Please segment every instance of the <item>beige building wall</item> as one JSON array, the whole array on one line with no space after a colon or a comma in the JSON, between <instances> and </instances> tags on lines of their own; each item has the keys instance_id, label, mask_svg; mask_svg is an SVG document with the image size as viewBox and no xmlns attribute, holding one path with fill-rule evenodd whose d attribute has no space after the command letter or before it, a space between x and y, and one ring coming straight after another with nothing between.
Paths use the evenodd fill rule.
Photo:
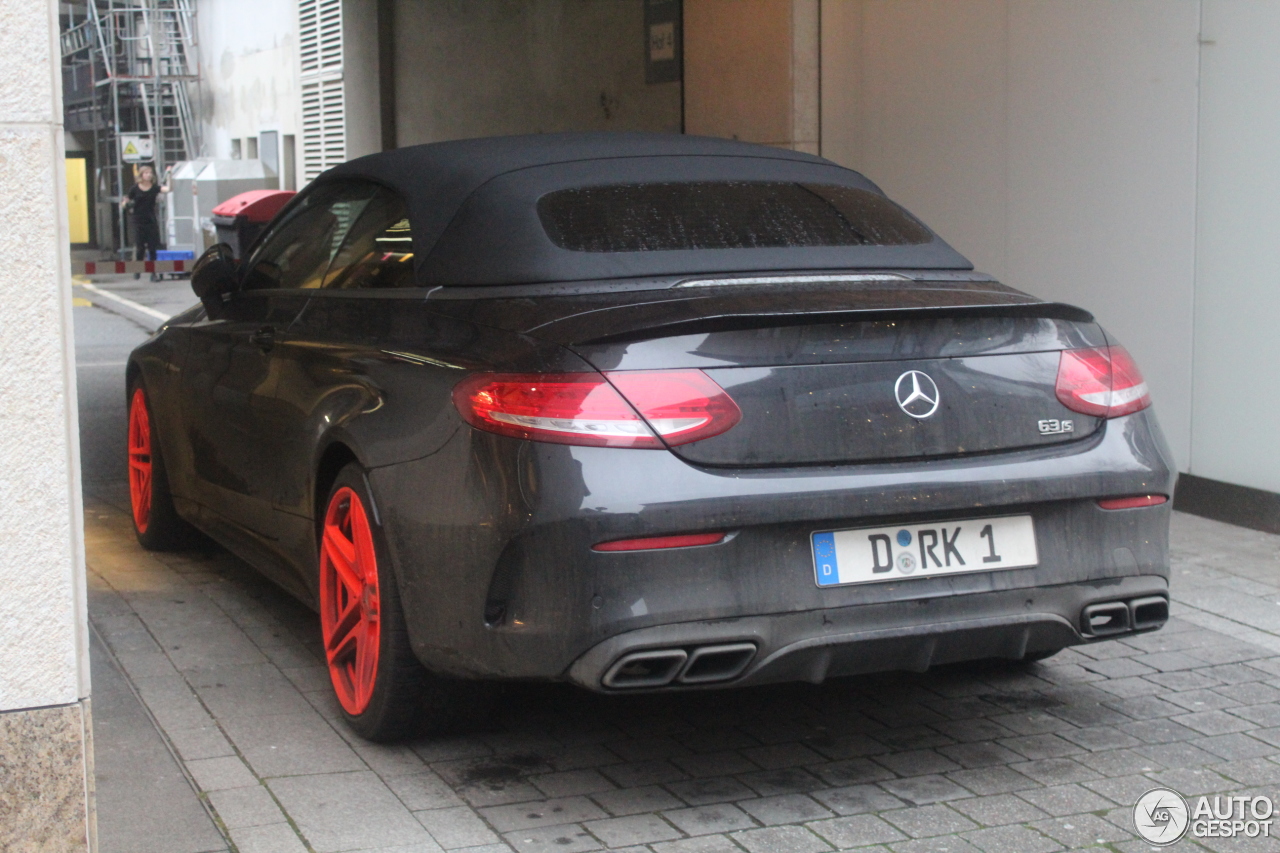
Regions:
<instances>
[{"instance_id":1,"label":"beige building wall","mask_svg":"<svg viewBox=\"0 0 1280 853\"><path fill-rule=\"evenodd\" d=\"M776 146L817 154L819 146L819 0L684 0L685 131L690 134L730 138Z\"/></svg>"},{"instance_id":2,"label":"beige building wall","mask_svg":"<svg viewBox=\"0 0 1280 853\"><path fill-rule=\"evenodd\" d=\"M267 131L278 131L282 150L285 136L294 136L300 146L301 107L299 77L297 0L196 0L201 80L200 123L204 157L227 159L232 156L232 139L241 139L243 157L248 155L246 140Z\"/></svg>"},{"instance_id":3,"label":"beige building wall","mask_svg":"<svg viewBox=\"0 0 1280 853\"><path fill-rule=\"evenodd\" d=\"M0 302L6 309L0 328L0 350L7 360L0 381L0 529L6 531L0 557L0 851L85 851L89 845L91 763L87 629L70 295L69 248L65 187L57 9L55 0L0 0L0 222Z\"/></svg>"},{"instance_id":4,"label":"beige building wall","mask_svg":"<svg viewBox=\"0 0 1280 853\"><path fill-rule=\"evenodd\" d=\"M1191 0L826 0L822 4L822 154L865 174L919 216L985 271L1035 295L1085 306L1134 354L1152 386L1155 407L1182 471L1192 469L1192 341L1197 204L1196 189L1200 2Z\"/></svg>"}]
</instances>

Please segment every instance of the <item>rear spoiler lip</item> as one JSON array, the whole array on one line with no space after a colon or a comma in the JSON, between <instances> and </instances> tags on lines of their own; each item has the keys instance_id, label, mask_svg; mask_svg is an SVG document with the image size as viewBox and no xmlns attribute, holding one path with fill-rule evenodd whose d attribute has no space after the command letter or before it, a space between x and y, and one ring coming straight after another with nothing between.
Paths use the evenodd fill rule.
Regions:
<instances>
[{"instance_id":1,"label":"rear spoiler lip","mask_svg":"<svg viewBox=\"0 0 1280 853\"><path fill-rule=\"evenodd\" d=\"M711 315L642 327L604 336L573 341L571 345L597 345L632 342L691 334L832 323L872 321L888 319L910 319L1008 317L1057 319L1086 323L1096 322L1093 314L1079 307L1059 302L1034 301L1030 302L918 307L853 309L819 312L744 313Z\"/></svg>"}]
</instances>

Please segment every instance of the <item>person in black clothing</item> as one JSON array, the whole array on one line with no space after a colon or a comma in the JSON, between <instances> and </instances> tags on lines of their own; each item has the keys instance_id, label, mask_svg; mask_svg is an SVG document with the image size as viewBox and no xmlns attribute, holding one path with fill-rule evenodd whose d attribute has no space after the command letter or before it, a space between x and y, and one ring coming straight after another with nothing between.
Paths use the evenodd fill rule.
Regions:
<instances>
[{"instance_id":1,"label":"person in black clothing","mask_svg":"<svg viewBox=\"0 0 1280 853\"><path fill-rule=\"evenodd\" d=\"M136 260L156 260L156 250L162 247L157 212L157 199L160 194L170 192L170 187L167 182L163 185L156 185L154 169L149 165L143 165L138 170L136 183L127 193L127 204L132 213L136 247L135 256ZM157 282L160 278L158 274L152 273L151 280ZM139 278L139 274L135 273L134 278ZM170 174L166 171L166 180Z\"/></svg>"}]
</instances>

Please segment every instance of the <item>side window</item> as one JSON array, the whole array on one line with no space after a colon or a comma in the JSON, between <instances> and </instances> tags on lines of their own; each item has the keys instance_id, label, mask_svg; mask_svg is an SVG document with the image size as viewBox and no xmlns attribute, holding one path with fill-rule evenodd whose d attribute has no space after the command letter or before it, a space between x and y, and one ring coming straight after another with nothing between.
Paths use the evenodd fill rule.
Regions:
<instances>
[{"instance_id":1,"label":"side window","mask_svg":"<svg viewBox=\"0 0 1280 853\"><path fill-rule=\"evenodd\" d=\"M412 240L406 206L396 193L380 187L364 208L359 219L350 230L330 265L324 284L326 289L382 289L414 286Z\"/></svg>"},{"instance_id":2,"label":"side window","mask_svg":"<svg viewBox=\"0 0 1280 853\"><path fill-rule=\"evenodd\" d=\"M288 219L277 225L249 259L242 289L320 288L330 264L354 223L358 220L377 189L374 185L345 182L314 188L291 213Z\"/></svg>"}]
</instances>

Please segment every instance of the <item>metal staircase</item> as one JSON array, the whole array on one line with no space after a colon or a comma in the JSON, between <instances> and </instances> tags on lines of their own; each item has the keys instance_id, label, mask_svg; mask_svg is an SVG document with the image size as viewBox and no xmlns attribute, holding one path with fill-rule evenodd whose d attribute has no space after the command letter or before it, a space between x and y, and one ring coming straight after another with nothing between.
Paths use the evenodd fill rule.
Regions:
<instances>
[{"instance_id":1,"label":"metal staircase","mask_svg":"<svg viewBox=\"0 0 1280 853\"><path fill-rule=\"evenodd\" d=\"M192 101L199 84L194 0L75 0L63 4L61 45L63 62L65 125L68 131L93 134L99 207L110 206L110 217L105 209L100 212L99 223L112 222L113 246L127 243L121 197L133 183L132 166L123 159L120 136L138 134L152 139L156 172L162 176L166 167L199 154L198 125L193 116Z\"/></svg>"}]
</instances>

